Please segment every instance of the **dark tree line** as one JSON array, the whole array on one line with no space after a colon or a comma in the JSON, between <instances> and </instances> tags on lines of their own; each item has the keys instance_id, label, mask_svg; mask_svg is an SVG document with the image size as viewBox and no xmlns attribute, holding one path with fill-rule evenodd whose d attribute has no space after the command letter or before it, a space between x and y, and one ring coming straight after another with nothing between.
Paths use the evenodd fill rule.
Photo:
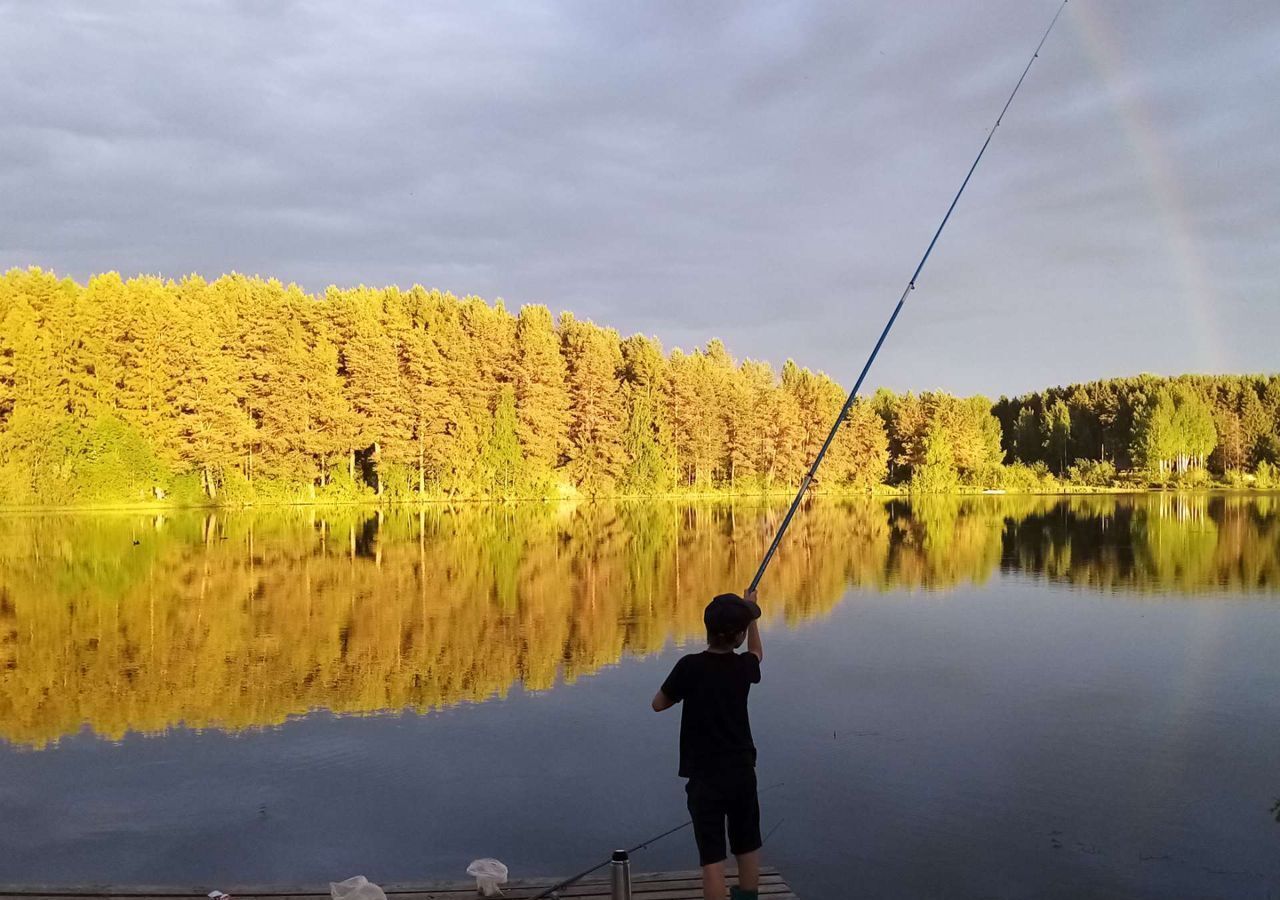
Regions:
<instances>
[{"instance_id":1,"label":"dark tree line","mask_svg":"<svg viewBox=\"0 0 1280 900\"><path fill-rule=\"evenodd\" d=\"M1042 463L1060 477L1106 464L1116 471L1133 471L1157 480L1200 472L1224 478L1258 470L1269 480L1280 457L1280 376L1220 375L1184 375L1171 378L1143 375L1053 388L999 401L992 408L1001 425L1002 445L1009 462Z\"/></svg>"}]
</instances>

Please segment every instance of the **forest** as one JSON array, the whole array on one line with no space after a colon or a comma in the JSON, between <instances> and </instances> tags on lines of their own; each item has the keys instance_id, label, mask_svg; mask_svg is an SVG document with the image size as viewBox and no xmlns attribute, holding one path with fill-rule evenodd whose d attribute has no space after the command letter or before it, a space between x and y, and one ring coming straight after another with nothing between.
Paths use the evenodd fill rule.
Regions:
<instances>
[{"instance_id":1,"label":"forest","mask_svg":"<svg viewBox=\"0 0 1280 900\"><path fill-rule=\"evenodd\" d=\"M842 406L845 390L829 377L788 361L777 371L767 362L734 359L721 342L667 352L656 338L619 332L532 304L510 313L503 304L421 288L331 288L313 295L292 284L235 274L213 280L95 275L85 284L36 268L10 270L0 278L0 505L57 506L119 502L197 504L646 495L767 492L797 485ZM898 394L882 389L852 405L819 475L818 491L862 493L887 490L935 493L989 489L1022 491L1178 485L1280 486L1280 376L1140 376L1055 388L1014 398L956 397L944 391Z\"/></svg>"}]
</instances>

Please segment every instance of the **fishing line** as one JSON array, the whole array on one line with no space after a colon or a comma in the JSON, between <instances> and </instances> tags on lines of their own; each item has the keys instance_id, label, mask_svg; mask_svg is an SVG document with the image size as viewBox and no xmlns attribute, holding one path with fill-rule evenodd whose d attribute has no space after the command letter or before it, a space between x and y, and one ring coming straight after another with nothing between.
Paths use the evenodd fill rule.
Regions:
<instances>
[{"instance_id":1,"label":"fishing line","mask_svg":"<svg viewBox=\"0 0 1280 900\"><path fill-rule=\"evenodd\" d=\"M785 823L786 820L784 816L776 822L771 829L767 832L762 840L762 846L767 843L774 833Z\"/></svg>"},{"instance_id":2,"label":"fishing line","mask_svg":"<svg viewBox=\"0 0 1280 900\"><path fill-rule=\"evenodd\" d=\"M1069 0L1063 0L1018 80L986 138L902 293L822 446L804 478L792 503L749 586L749 592L756 589L765 572L831 444L848 414L868 372L903 307L908 295L915 290L918 278L959 200L1031 67Z\"/></svg>"},{"instance_id":3,"label":"fishing line","mask_svg":"<svg viewBox=\"0 0 1280 900\"><path fill-rule=\"evenodd\" d=\"M612 855L602 862L554 885L534 896L529 900L540 900L557 895L559 891L576 883L591 874L609 865L612 861ZM692 819L688 819L681 824L660 833L624 850L628 856L688 827L692 824ZM785 782L777 782L759 790L757 795L765 793L785 785ZM786 819L782 819L774 825L764 839L765 842Z\"/></svg>"}]
</instances>

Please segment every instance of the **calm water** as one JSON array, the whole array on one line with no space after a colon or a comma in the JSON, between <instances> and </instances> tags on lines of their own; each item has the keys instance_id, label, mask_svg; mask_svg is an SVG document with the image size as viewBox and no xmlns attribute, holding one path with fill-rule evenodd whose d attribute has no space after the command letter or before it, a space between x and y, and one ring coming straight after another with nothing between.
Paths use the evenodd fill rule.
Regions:
<instances>
[{"instance_id":1,"label":"calm water","mask_svg":"<svg viewBox=\"0 0 1280 900\"><path fill-rule=\"evenodd\" d=\"M365 510L0 517L0 882L323 882L362 873L377 881L462 877L472 857L497 855L519 876L568 873L683 820L683 786L675 776L678 715L650 713L648 700L679 653L698 646L701 606L711 594L746 583L782 510L762 505L642 505ZM1280 497L990 498L929 503L819 501L799 519L763 588L767 619L765 680L751 695L762 785L783 783L761 796L768 855L804 897L1280 897L1280 549ZM639 869L694 868L692 840L683 832L638 855Z\"/></svg>"}]
</instances>

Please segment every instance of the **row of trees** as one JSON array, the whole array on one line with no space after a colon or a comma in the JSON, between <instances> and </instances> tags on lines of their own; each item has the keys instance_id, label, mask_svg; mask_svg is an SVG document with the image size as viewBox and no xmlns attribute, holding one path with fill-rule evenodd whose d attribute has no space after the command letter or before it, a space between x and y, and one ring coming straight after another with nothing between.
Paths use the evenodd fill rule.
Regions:
<instances>
[{"instance_id":1,"label":"row of trees","mask_svg":"<svg viewBox=\"0 0 1280 900\"><path fill-rule=\"evenodd\" d=\"M554 495L568 488L591 494L667 491L677 487L750 489L796 483L840 407L844 392L831 379L788 363L779 375L765 362L735 363L719 341L691 353L665 353L657 340L640 335L624 339L615 331L534 305L512 314L501 305L422 289L330 289L318 297L278 282L233 275L215 281L95 276L85 286L34 268L9 271L0 285L0 501L49 503L170 496L178 499L351 498L361 495ZM884 424L868 405L856 406L834 444L824 476L829 484L869 488L885 478L887 453Z\"/></svg>"},{"instance_id":2,"label":"row of trees","mask_svg":"<svg viewBox=\"0 0 1280 900\"><path fill-rule=\"evenodd\" d=\"M1002 446L1010 462L1046 465L1054 474L1070 476L1072 469L1098 471L1098 464L1106 464L1112 472L1132 470L1162 481L1170 475L1209 472L1221 477L1260 468L1269 474L1280 460L1280 376L1186 375L1171 378L1143 375L1067 386L999 400L992 409L1002 425Z\"/></svg>"},{"instance_id":3,"label":"row of trees","mask_svg":"<svg viewBox=\"0 0 1280 900\"><path fill-rule=\"evenodd\" d=\"M214 281L97 275L84 285L34 268L0 276L0 504L52 504L168 498L179 502L439 497L651 494L685 490L751 491L797 485L844 402L844 390L827 376L787 362L779 373L763 361L735 361L718 340L698 350L665 352L656 338L619 333L534 304L512 313L501 305L424 289L331 288L316 297L292 285L232 274ZM885 482L937 493L962 487L1043 488L1050 473L1070 477L1091 461L1088 477L1108 481L1118 469L1142 468L1158 478L1210 465L1222 472L1275 461L1279 448L1280 378L1157 378L1145 376L1053 390L997 402L933 392L899 395L884 390L851 406L820 473L822 488L863 491Z\"/></svg>"}]
</instances>

